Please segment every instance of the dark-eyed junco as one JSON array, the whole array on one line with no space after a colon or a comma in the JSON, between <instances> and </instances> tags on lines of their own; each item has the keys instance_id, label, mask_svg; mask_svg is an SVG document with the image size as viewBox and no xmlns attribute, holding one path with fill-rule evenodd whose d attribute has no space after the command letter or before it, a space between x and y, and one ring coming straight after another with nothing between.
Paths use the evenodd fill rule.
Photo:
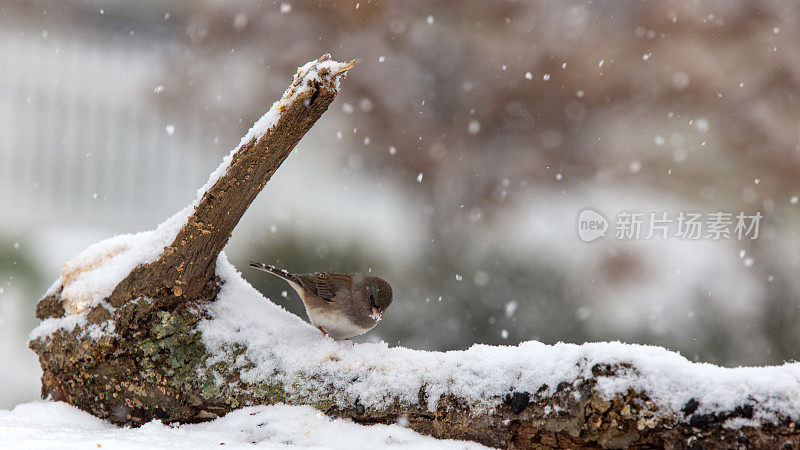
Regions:
<instances>
[{"instance_id":1,"label":"dark-eyed junco","mask_svg":"<svg viewBox=\"0 0 800 450\"><path fill-rule=\"evenodd\" d=\"M356 274L332 273L325 272L305 274L293 274L266 264L251 261L249 266L275 275L289 282L293 289L300 295L312 324L334 339L339 340L362 334L375 327L392 301L392 289L389 283L379 277Z\"/></svg>"}]
</instances>

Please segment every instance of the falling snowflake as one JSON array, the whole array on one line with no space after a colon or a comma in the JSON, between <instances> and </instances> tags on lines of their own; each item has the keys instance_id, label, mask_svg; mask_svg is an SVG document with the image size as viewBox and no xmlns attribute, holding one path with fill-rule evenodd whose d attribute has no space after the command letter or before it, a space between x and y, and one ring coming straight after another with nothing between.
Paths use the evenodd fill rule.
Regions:
<instances>
[{"instance_id":1,"label":"falling snowflake","mask_svg":"<svg viewBox=\"0 0 800 450\"><path fill-rule=\"evenodd\" d=\"M470 134L474 135L480 132L481 128L481 122L475 119L473 119L469 121L467 129Z\"/></svg>"}]
</instances>

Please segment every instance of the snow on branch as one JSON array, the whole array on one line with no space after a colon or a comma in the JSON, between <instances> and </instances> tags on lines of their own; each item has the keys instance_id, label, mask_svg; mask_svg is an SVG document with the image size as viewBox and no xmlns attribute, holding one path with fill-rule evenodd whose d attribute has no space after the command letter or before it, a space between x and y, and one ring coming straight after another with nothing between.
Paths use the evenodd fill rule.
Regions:
<instances>
[{"instance_id":1,"label":"snow on branch","mask_svg":"<svg viewBox=\"0 0 800 450\"><path fill-rule=\"evenodd\" d=\"M245 281L221 251L238 220L290 151L333 101L340 80L354 63L335 63L327 55L300 68L288 90L254 126L212 175L193 203L152 231L115 237L93 246L65 265L62 275L37 306L37 316L44 321L31 334L30 346L38 353L43 370L42 395L65 402L117 424L141 425L155 419L180 423L211 420L245 406L277 404L309 405L328 414L364 423L402 424L433 437L470 440L490 446L524 448L663 446L688 447L695 445L774 447L800 439L794 425L800 416L800 364L754 368L727 368L692 362L663 348L619 343L558 344L548 345L533 341L514 346L476 345L464 351L436 352L419 351L377 343L357 344L333 341L296 316L271 303Z\"/></svg>"},{"instance_id":2,"label":"snow on branch","mask_svg":"<svg viewBox=\"0 0 800 450\"><path fill-rule=\"evenodd\" d=\"M302 137L322 114L338 93L340 81L354 65L355 61L342 63L331 60L330 54L299 67L292 82L283 95L252 127L233 151L225 157L204 186L198 190L196 200L153 230L128 236L119 236L100 242L65 264L62 275L48 291L46 297L60 292L60 304L41 305L38 317L58 316L62 309L70 314L85 313L102 302L112 308L121 306L131 295L153 297L166 291L176 298L197 298L214 276L214 262L245 210Z\"/></svg>"}]
</instances>

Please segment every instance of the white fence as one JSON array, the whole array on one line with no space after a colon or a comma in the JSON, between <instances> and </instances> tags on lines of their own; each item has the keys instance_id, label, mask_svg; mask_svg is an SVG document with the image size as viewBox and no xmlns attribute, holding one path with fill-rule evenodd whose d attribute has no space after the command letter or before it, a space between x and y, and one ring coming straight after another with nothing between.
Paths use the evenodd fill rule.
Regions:
<instances>
[{"instance_id":1,"label":"white fence","mask_svg":"<svg viewBox=\"0 0 800 450\"><path fill-rule=\"evenodd\" d=\"M65 224L102 224L122 230L132 230L153 225L189 201L221 156L212 151L210 139L204 137L198 117L171 117L158 105L156 88L164 70L166 60L156 45L138 46L118 40L57 40L42 32L35 34L20 30L1 30L0 35L0 224L26 225L56 219Z\"/></svg>"}]
</instances>

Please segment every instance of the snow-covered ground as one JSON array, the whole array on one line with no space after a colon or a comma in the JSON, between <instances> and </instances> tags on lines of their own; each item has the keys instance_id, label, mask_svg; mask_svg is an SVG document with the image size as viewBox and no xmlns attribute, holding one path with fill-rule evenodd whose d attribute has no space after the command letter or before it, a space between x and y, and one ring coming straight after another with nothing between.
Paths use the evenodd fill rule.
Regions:
<instances>
[{"instance_id":1,"label":"snow-covered ground","mask_svg":"<svg viewBox=\"0 0 800 450\"><path fill-rule=\"evenodd\" d=\"M280 405L243 408L208 423L172 426L155 421L138 428L117 427L61 402L39 401L20 405L11 410L0 410L0 447L7 449L75 449L98 448L127 449L179 448L208 449L257 447L286 449L301 448L350 449L398 448L409 449L479 449L484 447L475 443L449 440L439 440L421 435L400 425L379 425L363 426L344 420L331 418L309 407Z\"/></svg>"}]
</instances>

